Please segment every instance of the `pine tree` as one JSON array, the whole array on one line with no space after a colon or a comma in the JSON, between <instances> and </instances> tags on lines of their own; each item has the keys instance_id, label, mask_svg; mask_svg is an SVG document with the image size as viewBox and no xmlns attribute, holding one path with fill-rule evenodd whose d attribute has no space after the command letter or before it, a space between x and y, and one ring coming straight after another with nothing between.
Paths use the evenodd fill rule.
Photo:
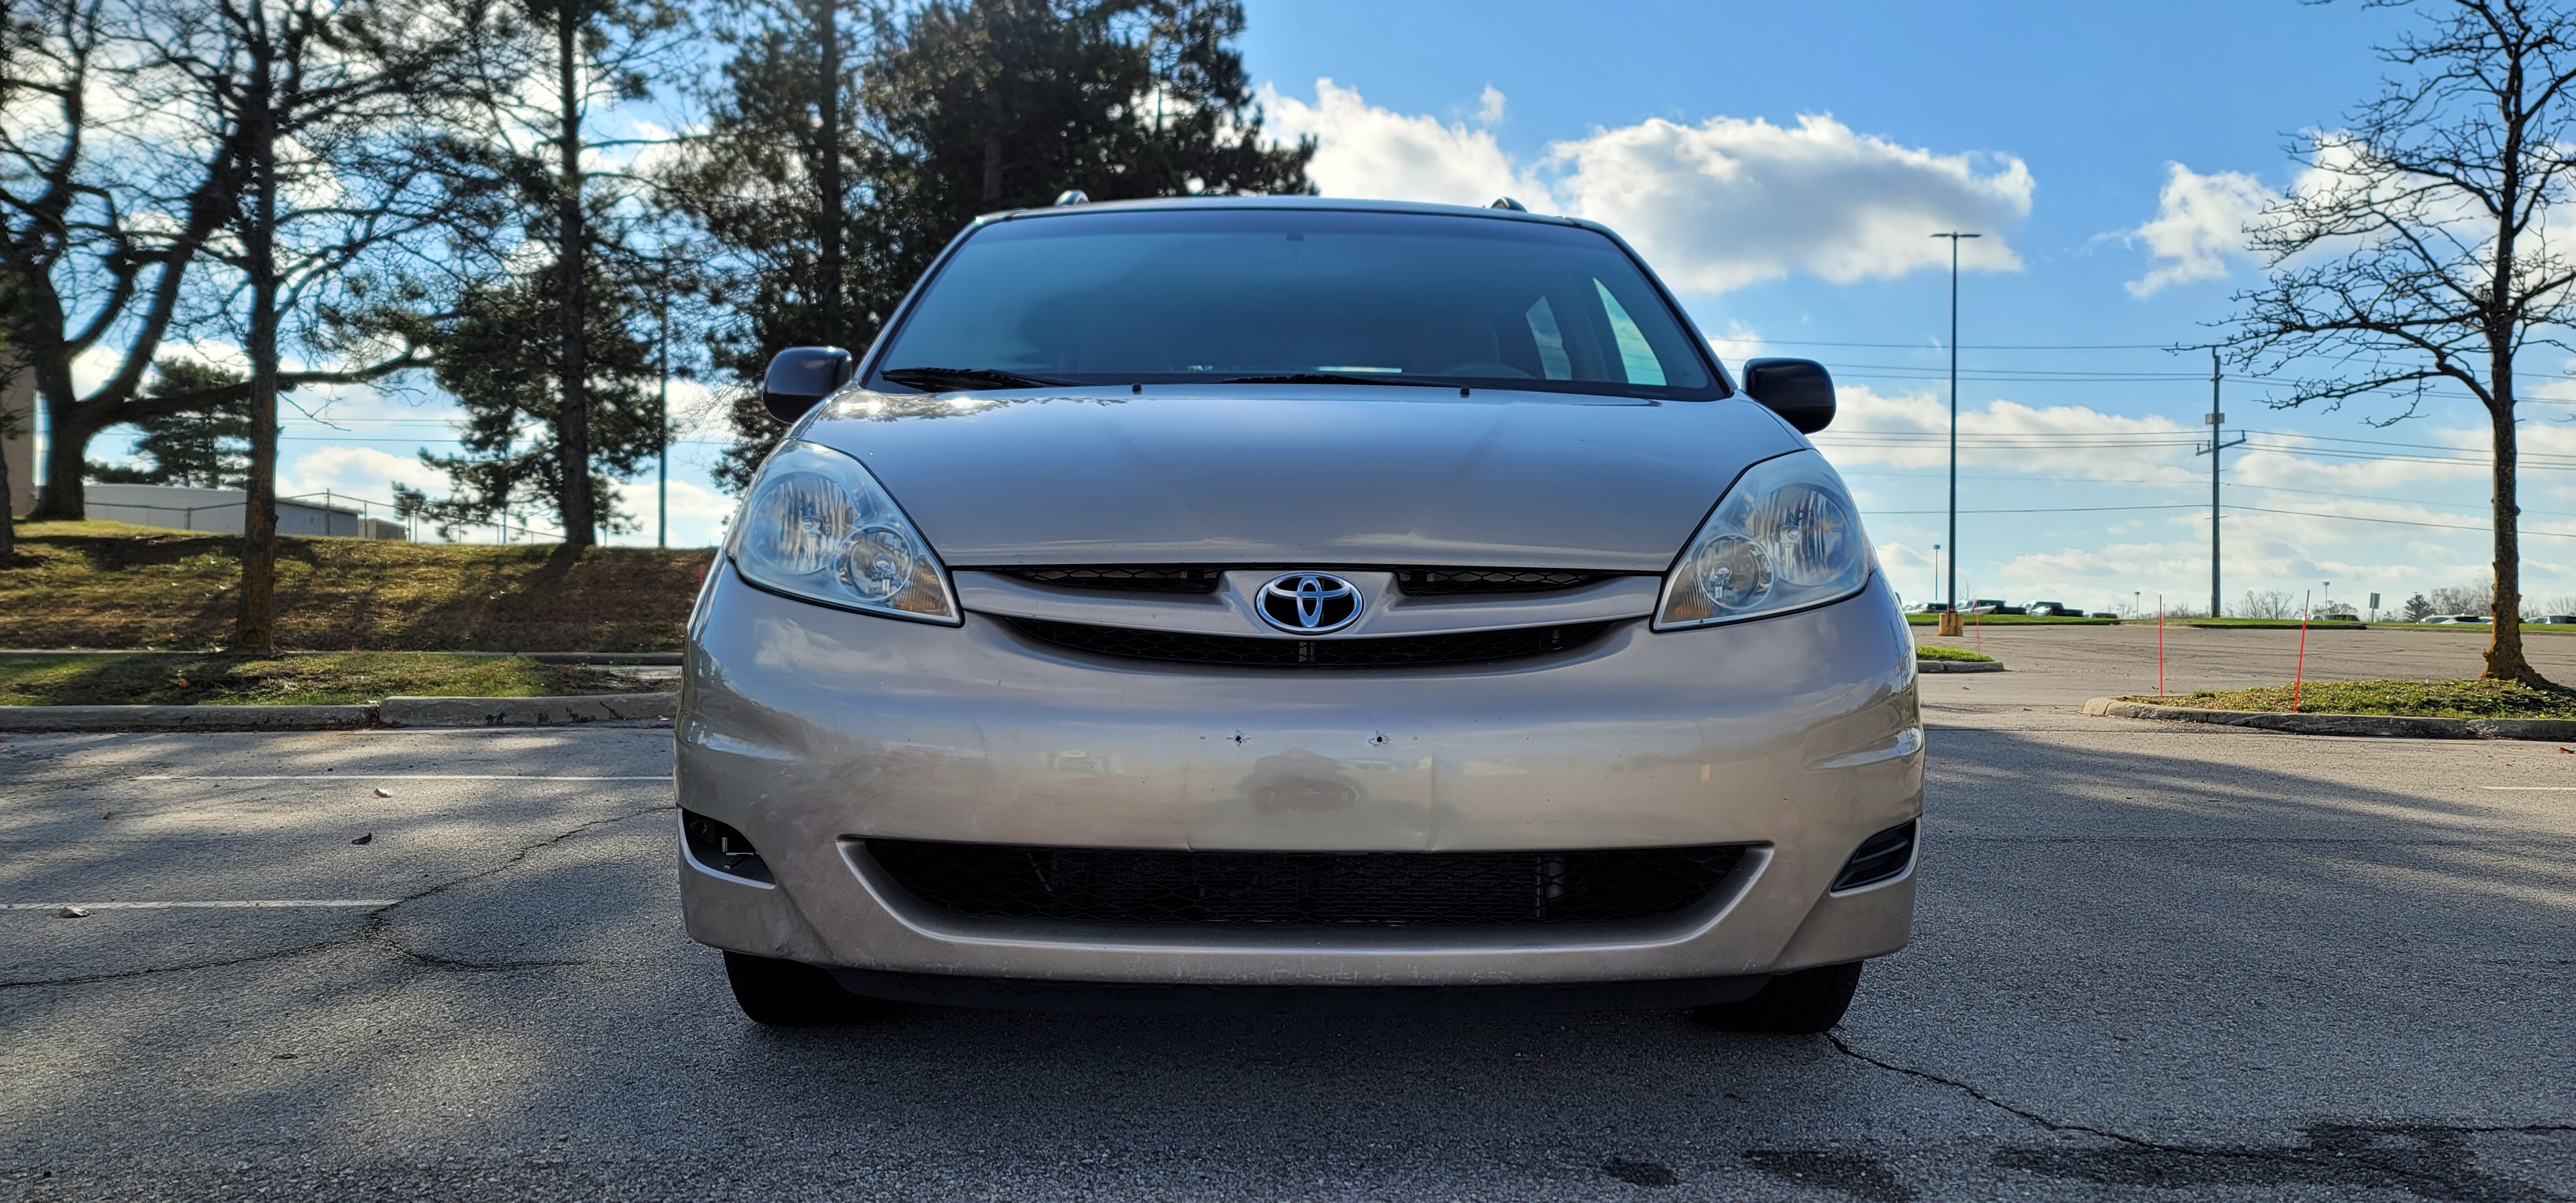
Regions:
<instances>
[{"instance_id":1,"label":"pine tree","mask_svg":"<svg viewBox=\"0 0 2576 1203\"><path fill-rule=\"evenodd\" d=\"M108 483L132 483L228 489L244 488L248 480L250 429L244 373L194 360L166 359L157 364L155 376L142 390L150 415L133 424L141 432L132 450L150 462L148 467L136 468L90 461L88 479ZM186 408L164 408L175 399Z\"/></svg>"}]
</instances>

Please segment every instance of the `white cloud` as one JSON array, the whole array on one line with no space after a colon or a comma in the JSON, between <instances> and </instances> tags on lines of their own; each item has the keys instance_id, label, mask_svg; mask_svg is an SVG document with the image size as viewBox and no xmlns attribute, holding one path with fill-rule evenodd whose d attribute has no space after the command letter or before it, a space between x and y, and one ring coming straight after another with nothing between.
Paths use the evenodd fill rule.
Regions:
<instances>
[{"instance_id":1,"label":"white cloud","mask_svg":"<svg viewBox=\"0 0 2576 1203\"><path fill-rule=\"evenodd\" d=\"M1766 342L1757 332L1739 320L1729 320L1725 334L1709 336L1708 340L1712 349L1723 362L1740 371L1744 362L1763 355Z\"/></svg>"},{"instance_id":2,"label":"white cloud","mask_svg":"<svg viewBox=\"0 0 2576 1203\"><path fill-rule=\"evenodd\" d=\"M2024 162L2008 157L1940 154L1857 133L1827 115L1802 115L1793 126L1718 116L1692 126L1656 118L1554 144L1538 163L1518 163L1488 129L1503 113L1503 94L1488 87L1473 126L1368 105L1357 91L1321 79L1312 104L1265 87L1264 104L1279 132L1319 140L1310 174L1325 194L1480 205L1510 194L1533 207L1601 221L1631 240L1677 288L1709 294L1803 271L1836 282L1891 277L1948 264L1949 247L1929 237L1935 230L1964 229L1987 235L1962 247L1963 266L2016 271L2020 263L2005 238L2029 213L2034 182Z\"/></svg>"},{"instance_id":3,"label":"white cloud","mask_svg":"<svg viewBox=\"0 0 2576 1203\"><path fill-rule=\"evenodd\" d=\"M1313 135L1319 144L1308 171L1326 195L1485 206L1499 196L1514 195L1535 208L1550 205L1544 186L1516 167L1488 129L1441 122L1427 115L1406 115L1367 105L1356 90L1338 87L1329 78L1316 80L1316 101L1310 104L1265 86L1263 102L1269 128L1291 138ZM1489 87L1482 98L1480 125L1490 126L1503 115L1504 95Z\"/></svg>"},{"instance_id":4,"label":"white cloud","mask_svg":"<svg viewBox=\"0 0 2576 1203\"><path fill-rule=\"evenodd\" d=\"M2199 174L2180 163L2168 163L2168 178L2161 191L2157 216L2124 235L2133 244L2144 244L2156 262L2144 276L2125 285L2132 295L2144 298L2174 284L2226 277L2234 263L2253 261L2244 230L2278 195L2247 173L2233 172Z\"/></svg>"},{"instance_id":5,"label":"white cloud","mask_svg":"<svg viewBox=\"0 0 2576 1203\"><path fill-rule=\"evenodd\" d=\"M1963 407L1959 416L1961 464L1974 467L2124 481L2169 474L2176 484L2190 480L2172 461L2191 458L2188 440L2196 431L2159 416L2130 417L2079 406L2031 406L1998 398L1976 408ZM1813 439L1835 464L1931 469L1948 464L1949 410L1933 391L1884 396L1864 385L1838 385L1835 424Z\"/></svg>"},{"instance_id":6,"label":"white cloud","mask_svg":"<svg viewBox=\"0 0 2576 1203\"><path fill-rule=\"evenodd\" d=\"M2017 271L2019 263L2003 236L2029 213L2034 181L2021 160L2003 157L1982 172L1974 155L1940 155L1857 133L1826 115L1803 115L1792 128L1757 119L1712 118L1694 127L1656 119L1553 145L1549 162L1564 172L1558 187L1570 214L1604 222L1632 241L1678 289L1715 293L1803 271L1840 284L1947 265L1949 248L1929 235L1944 230L1979 231L1986 236L1961 246L1963 267Z\"/></svg>"}]
</instances>

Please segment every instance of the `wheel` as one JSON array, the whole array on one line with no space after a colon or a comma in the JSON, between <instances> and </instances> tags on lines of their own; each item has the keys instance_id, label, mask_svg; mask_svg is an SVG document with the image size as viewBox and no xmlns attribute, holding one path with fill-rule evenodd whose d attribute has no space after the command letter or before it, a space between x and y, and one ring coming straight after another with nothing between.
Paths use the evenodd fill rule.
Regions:
<instances>
[{"instance_id":1,"label":"wheel","mask_svg":"<svg viewBox=\"0 0 2576 1203\"><path fill-rule=\"evenodd\" d=\"M736 1002L747 1017L765 1026L786 1027L836 1026L879 1018L893 1011L894 1003L854 994L841 987L824 969L793 961L761 957L728 951L723 954L727 974Z\"/></svg>"},{"instance_id":2,"label":"wheel","mask_svg":"<svg viewBox=\"0 0 2576 1203\"><path fill-rule=\"evenodd\" d=\"M1813 968L1776 976L1757 993L1742 1001L1699 1007L1691 1013L1696 1022L1725 1031L1778 1034L1818 1034L1829 1030L1839 1022L1853 999L1862 969L1861 961Z\"/></svg>"}]
</instances>

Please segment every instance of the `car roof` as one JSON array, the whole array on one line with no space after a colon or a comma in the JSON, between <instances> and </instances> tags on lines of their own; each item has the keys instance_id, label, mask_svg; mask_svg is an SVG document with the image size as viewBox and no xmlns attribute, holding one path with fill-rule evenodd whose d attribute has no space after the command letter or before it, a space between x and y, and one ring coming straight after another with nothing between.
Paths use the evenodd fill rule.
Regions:
<instances>
[{"instance_id":1,"label":"car roof","mask_svg":"<svg viewBox=\"0 0 2576 1203\"><path fill-rule=\"evenodd\" d=\"M1415 214L1519 221L1608 231L1597 223L1575 218L1488 207L1370 199L1264 195L1228 195L1104 201L998 211L978 216L977 224L1000 221L1073 218L1104 213L1175 210L1223 210L1268 209Z\"/></svg>"}]
</instances>

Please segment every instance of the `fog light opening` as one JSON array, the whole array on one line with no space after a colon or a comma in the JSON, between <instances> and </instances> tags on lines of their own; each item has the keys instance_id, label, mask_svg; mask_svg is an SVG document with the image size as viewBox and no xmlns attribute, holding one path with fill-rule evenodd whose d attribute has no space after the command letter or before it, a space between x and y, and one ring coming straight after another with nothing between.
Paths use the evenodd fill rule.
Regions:
<instances>
[{"instance_id":1,"label":"fog light opening","mask_svg":"<svg viewBox=\"0 0 2576 1203\"><path fill-rule=\"evenodd\" d=\"M1911 863L1915 848L1917 822L1911 821L1872 835L1860 845L1832 883L1831 892L1840 892L1890 880L1902 875Z\"/></svg>"},{"instance_id":2,"label":"fog light opening","mask_svg":"<svg viewBox=\"0 0 2576 1203\"><path fill-rule=\"evenodd\" d=\"M682 822L684 841L688 854L700 866L711 871L764 884L774 884L774 876L762 857L739 831L722 822L683 809Z\"/></svg>"}]
</instances>

